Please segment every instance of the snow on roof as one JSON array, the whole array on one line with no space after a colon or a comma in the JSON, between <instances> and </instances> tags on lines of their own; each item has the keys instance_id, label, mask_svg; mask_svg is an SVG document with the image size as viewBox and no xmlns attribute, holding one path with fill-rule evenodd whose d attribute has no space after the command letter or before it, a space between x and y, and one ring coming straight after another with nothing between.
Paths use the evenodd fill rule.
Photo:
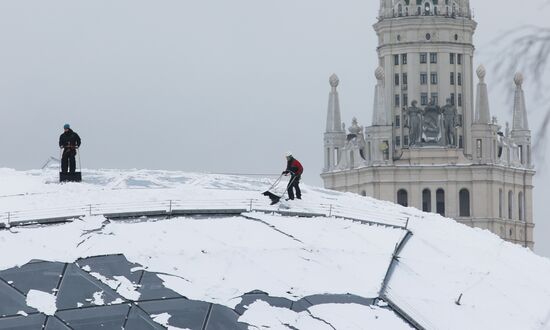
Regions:
<instances>
[{"instance_id":1,"label":"snow on roof","mask_svg":"<svg viewBox=\"0 0 550 330\"><path fill-rule=\"evenodd\" d=\"M239 321L261 328L274 320L286 320L289 329L323 329L323 325L338 329L358 329L372 321L375 328L474 329L550 328L550 262L521 247L503 241L487 231L470 228L439 216L348 193L342 193L304 186L303 200L272 207L262 193L274 180L229 176L160 171L86 171L83 184L56 184L56 173L50 170L23 172L0 168L0 220L6 228L0 231L0 249L5 252L0 260L0 271L26 265L32 260L71 263L88 257L121 254L140 268L159 275L165 287L189 299L217 304L236 310L245 308ZM368 306L327 300L301 310L282 309L265 301L257 301L241 307L245 294L260 290L270 296L297 302L306 297L328 295L351 295L379 303ZM141 299L138 288L129 277L111 276L81 264L83 270L130 301ZM34 223L67 221L71 216L74 220L57 224L28 225Z\"/></svg>"}]
</instances>

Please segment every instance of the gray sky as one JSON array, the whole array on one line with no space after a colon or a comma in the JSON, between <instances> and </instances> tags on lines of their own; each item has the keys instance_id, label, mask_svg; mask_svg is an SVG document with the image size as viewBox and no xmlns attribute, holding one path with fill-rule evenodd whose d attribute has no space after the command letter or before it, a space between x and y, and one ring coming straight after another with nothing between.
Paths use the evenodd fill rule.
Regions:
<instances>
[{"instance_id":1,"label":"gray sky","mask_svg":"<svg viewBox=\"0 0 550 330\"><path fill-rule=\"evenodd\" d=\"M372 75L376 66L376 37L372 27L378 12L379 0L285 0L271 1L245 0L166 0L160 1L146 0L4 0L0 5L0 166L22 169L38 168L49 156L58 154L57 139L65 122L69 122L83 138L83 166L91 168L139 168L221 172L279 172L284 165L283 153L290 149L303 161L307 171L306 182L320 185L319 173L322 166L322 135L325 125L329 75L335 71L341 78L340 92L344 119L348 124L355 115L363 126L370 123L375 80ZM521 9L511 1L471 0L479 26L476 36L477 56L476 65L484 63L491 71L496 51L492 41L509 29L527 24L544 24L550 9L542 6L543 0L526 0ZM550 195L550 174L542 171L536 178L535 209L537 252L550 257L550 225L546 220L550 207L544 205L543 196ZM511 119L510 95L497 86L495 75L488 71L492 113L503 121ZM529 93L528 105L532 129L537 129L545 108L533 93L534 88L527 75L525 88ZM546 153L550 152L550 144L546 144Z\"/></svg>"}]
</instances>

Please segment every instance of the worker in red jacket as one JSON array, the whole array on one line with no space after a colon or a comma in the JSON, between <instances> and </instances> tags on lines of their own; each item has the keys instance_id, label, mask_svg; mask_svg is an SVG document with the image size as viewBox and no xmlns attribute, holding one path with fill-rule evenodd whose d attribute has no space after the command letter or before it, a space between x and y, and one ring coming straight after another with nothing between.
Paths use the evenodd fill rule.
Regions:
<instances>
[{"instance_id":1,"label":"worker in red jacket","mask_svg":"<svg viewBox=\"0 0 550 330\"><path fill-rule=\"evenodd\" d=\"M287 169L282 173L285 175L291 175L291 179L287 187L289 200L294 200L295 197L294 190L296 191L296 198L301 200L301 190L299 186L300 180L304 170L302 164L297 160L293 156L291 152L286 153L287 165Z\"/></svg>"}]
</instances>

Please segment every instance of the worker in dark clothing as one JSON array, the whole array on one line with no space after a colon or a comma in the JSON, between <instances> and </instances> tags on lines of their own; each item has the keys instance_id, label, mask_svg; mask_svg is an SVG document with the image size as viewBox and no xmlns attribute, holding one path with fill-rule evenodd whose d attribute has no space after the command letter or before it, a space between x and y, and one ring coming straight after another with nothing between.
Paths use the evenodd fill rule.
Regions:
<instances>
[{"instance_id":1,"label":"worker in dark clothing","mask_svg":"<svg viewBox=\"0 0 550 330\"><path fill-rule=\"evenodd\" d=\"M300 180L304 170L302 164L297 160L293 156L291 152L286 153L287 165L287 169L282 173L285 175L291 175L291 179L289 183L287 188L289 200L294 200L295 195L294 190L296 191L296 198L301 200L301 190L299 186Z\"/></svg>"},{"instance_id":2,"label":"worker in dark clothing","mask_svg":"<svg viewBox=\"0 0 550 330\"><path fill-rule=\"evenodd\" d=\"M64 133L60 136L59 141L59 146L63 151L61 162L61 169L62 173L75 173L76 169L76 160L77 150L81 144L81 140L78 134L72 130L69 124L64 124Z\"/></svg>"}]
</instances>

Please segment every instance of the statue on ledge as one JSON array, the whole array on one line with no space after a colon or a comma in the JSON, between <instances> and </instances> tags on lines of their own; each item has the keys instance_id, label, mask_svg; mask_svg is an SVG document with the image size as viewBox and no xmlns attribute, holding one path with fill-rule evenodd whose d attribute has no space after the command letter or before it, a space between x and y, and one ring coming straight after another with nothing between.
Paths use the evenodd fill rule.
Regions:
<instances>
[{"instance_id":1,"label":"statue on ledge","mask_svg":"<svg viewBox=\"0 0 550 330\"><path fill-rule=\"evenodd\" d=\"M433 97L430 101L429 105L425 108L424 112L422 130L423 128L423 133L422 137L424 142L431 144L439 145L441 141L442 137L441 112L440 107L436 105Z\"/></svg>"},{"instance_id":2,"label":"statue on ledge","mask_svg":"<svg viewBox=\"0 0 550 330\"><path fill-rule=\"evenodd\" d=\"M417 107L418 101L414 100L411 107L407 108L406 112L408 119L405 126L409 128L409 146L419 146L421 142L422 132L422 119L423 113L422 109Z\"/></svg>"},{"instance_id":3,"label":"statue on ledge","mask_svg":"<svg viewBox=\"0 0 550 330\"><path fill-rule=\"evenodd\" d=\"M457 111L456 107L452 105L450 97L446 101L446 105L442 108L445 136L445 145L450 146L456 146L456 127L458 126L457 117Z\"/></svg>"}]
</instances>

